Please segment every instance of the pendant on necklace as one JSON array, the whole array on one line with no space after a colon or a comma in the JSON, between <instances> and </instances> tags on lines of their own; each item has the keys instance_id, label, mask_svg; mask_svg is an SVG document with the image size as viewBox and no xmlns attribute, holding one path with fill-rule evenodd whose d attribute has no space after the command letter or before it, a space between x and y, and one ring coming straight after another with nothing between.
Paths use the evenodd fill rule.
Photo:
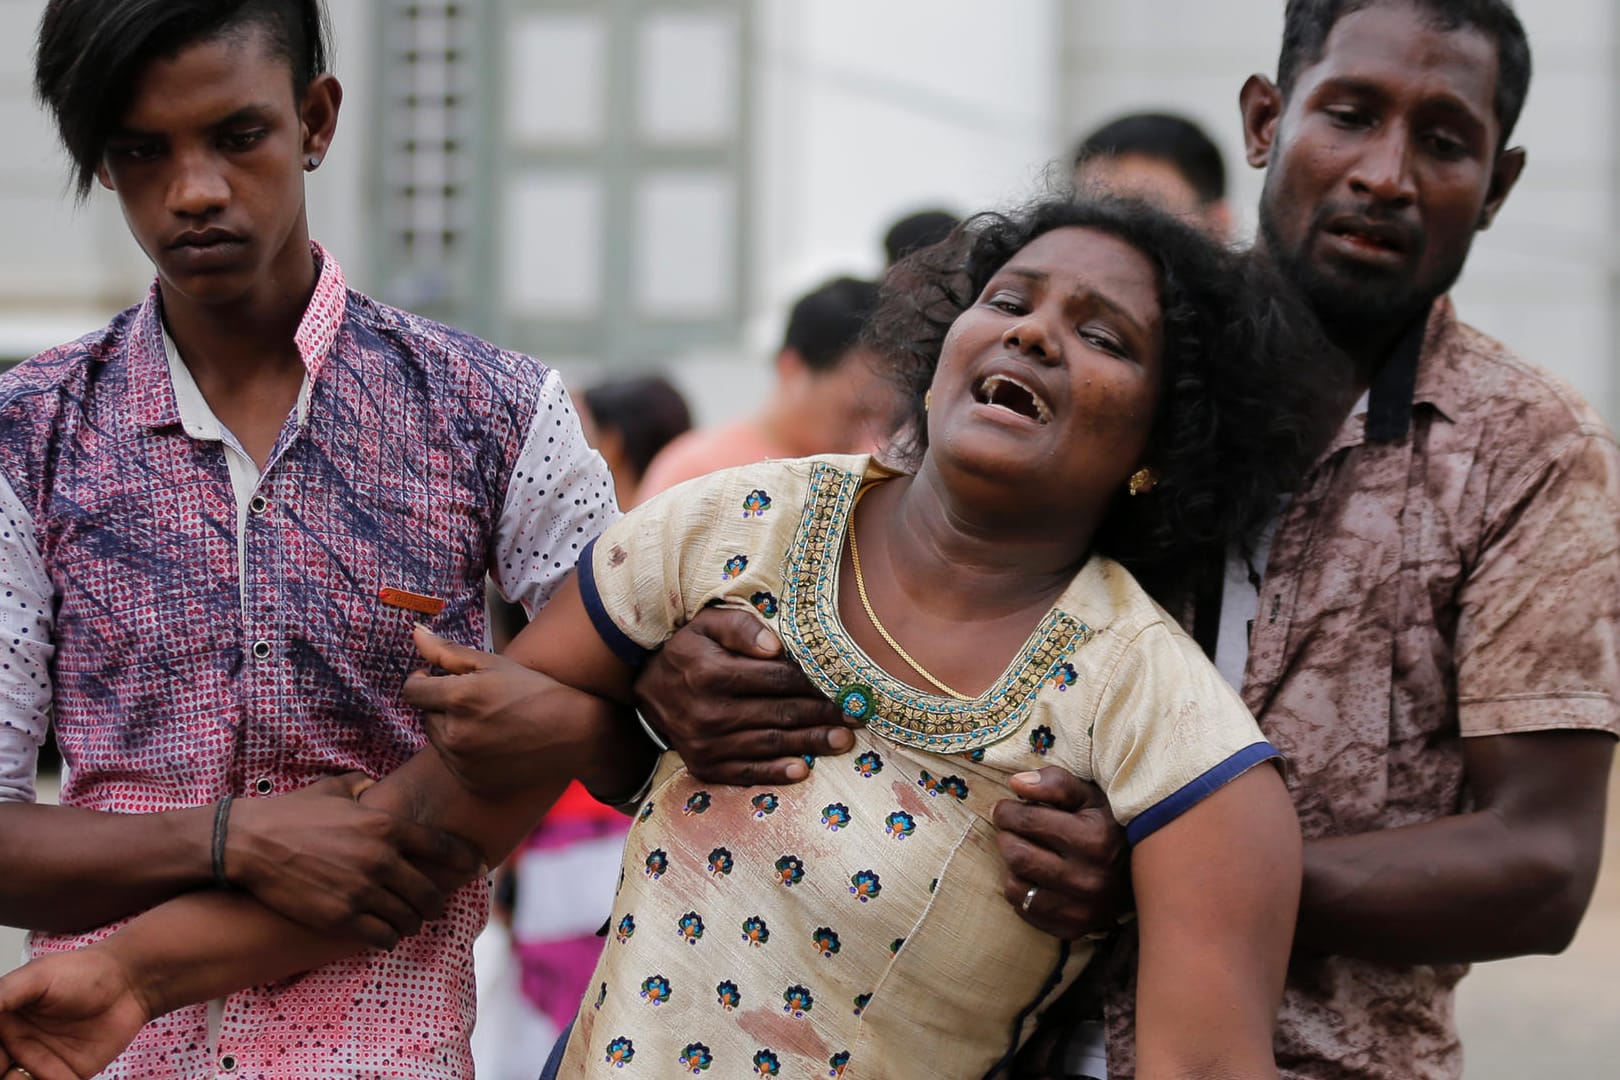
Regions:
<instances>
[{"instance_id":1,"label":"pendant on necklace","mask_svg":"<svg viewBox=\"0 0 1620 1080\"><path fill-rule=\"evenodd\" d=\"M841 688L836 696L835 701L845 718L865 723L874 715L874 693L869 687L858 684L850 684Z\"/></svg>"}]
</instances>

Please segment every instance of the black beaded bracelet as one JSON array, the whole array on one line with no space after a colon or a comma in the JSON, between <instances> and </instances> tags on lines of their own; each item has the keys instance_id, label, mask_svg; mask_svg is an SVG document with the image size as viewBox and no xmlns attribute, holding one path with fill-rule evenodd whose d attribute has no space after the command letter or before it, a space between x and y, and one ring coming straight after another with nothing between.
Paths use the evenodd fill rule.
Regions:
<instances>
[{"instance_id":1,"label":"black beaded bracelet","mask_svg":"<svg viewBox=\"0 0 1620 1080\"><path fill-rule=\"evenodd\" d=\"M230 884L225 872L225 858L229 812L234 796L227 794L218 801L215 814L212 847L212 870L214 882L219 889L230 889Z\"/></svg>"}]
</instances>

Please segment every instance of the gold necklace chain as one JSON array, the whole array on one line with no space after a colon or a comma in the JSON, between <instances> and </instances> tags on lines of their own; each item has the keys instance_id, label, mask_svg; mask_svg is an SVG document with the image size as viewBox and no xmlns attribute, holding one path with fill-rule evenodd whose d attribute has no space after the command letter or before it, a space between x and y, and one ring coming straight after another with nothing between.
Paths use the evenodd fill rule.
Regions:
<instances>
[{"instance_id":1,"label":"gold necklace chain","mask_svg":"<svg viewBox=\"0 0 1620 1080\"><path fill-rule=\"evenodd\" d=\"M974 701L974 697L957 691L937 678L912 657L889 632L879 619L869 599L864 580L856 536L855 511L864 495L875 485L864 485L857 494L851 509L849 530L851 555L858 597L866 615L885 643L920 676L936 689L959 701Z\"/></svg>"}]
</instances>

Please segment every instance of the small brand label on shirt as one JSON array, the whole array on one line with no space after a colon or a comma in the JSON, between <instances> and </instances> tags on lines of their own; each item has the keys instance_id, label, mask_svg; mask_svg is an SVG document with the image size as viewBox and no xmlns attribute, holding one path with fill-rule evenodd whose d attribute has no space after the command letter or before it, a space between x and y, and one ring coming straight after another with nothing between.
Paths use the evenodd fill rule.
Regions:
<instances>
[{"instance_id":1,"label":"small brand label on shirt","mask_svg":"<svg viewBox=\"0 0 1620 1080\"><path fill-rule=\"evenodd\" d=\"M423 614L432 617L442 613L446 603L443 599L414 593L390 587L385 587L379 591L379 599L384 605Z\"/></svg>"}]
</instances>

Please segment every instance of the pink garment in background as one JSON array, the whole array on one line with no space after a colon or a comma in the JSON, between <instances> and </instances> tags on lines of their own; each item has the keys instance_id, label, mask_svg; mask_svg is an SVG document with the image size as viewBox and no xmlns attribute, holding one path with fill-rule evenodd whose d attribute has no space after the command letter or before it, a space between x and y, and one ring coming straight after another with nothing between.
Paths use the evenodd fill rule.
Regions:
<instances>
[{"instance_id":1,"label":"pink garment in background","mask_svg":"<svg viewBox=\"0 0 1620 1080\"><path fill-rule=\"evenodd\" d=\"M521 988L525 998L560 1029L575 1016L604 941L596 933L609 916L629 818L597 802L575 782L513 857L516 891L512 923L513 944L519 963Z\"/></svg>"},{"instance_id":2,"label":"pink garment in background","mask_svg":"<svg viewBox=\"0 0 1620 1080\"><path fill-rule=\"evenodd\" d=\"M644 502L657 494L684 481L725 468L756 463L768 458L793 456L786 449L771 441L752 419L719 427L688 432L676 438L656 456L649 465L637 490L637 502Z\"/></svg>"}]
</instances>

